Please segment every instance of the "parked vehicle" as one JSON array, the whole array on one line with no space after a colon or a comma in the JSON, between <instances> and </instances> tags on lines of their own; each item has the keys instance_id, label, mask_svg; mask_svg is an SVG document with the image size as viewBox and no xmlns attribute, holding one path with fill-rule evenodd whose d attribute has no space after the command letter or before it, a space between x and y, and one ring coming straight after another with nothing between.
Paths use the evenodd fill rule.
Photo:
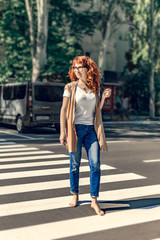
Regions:
<instances>
[{"instance_id":1,"label":"parked vehicle","mask_svg":"<svg viewBox=\"0 0 160 240\"><path fill-rule=\"evenodd\" d=\"M29 82L30 83L14 83L0 84L0 122L8 124L15 124L18 132L20 133L24 132L26 128L31 127L46 126L50 126L54 124L57 131L59 132L60 128L60 110L62 102L64 85L63 83L47 83L37 82L33 83Z\"/></svg>"}]
</instances>

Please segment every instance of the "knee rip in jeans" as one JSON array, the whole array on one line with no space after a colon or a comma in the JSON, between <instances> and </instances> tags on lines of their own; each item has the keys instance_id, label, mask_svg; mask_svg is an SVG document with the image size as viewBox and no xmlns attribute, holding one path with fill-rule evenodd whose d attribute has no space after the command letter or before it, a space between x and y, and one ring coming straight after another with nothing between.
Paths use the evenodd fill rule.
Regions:
<instances>
[{"instance_id":1,"label":"knee rip in jeans","mask_svg":"<svg viewBox=\"0 0 160 240\"><path fill-rule=\"evenodd\" d=\"M92 165L90 167L91 170L96 172L99 171L100 171L100 163L96 161L95 162L93 161Z\"/></svg>"}]
</instances>

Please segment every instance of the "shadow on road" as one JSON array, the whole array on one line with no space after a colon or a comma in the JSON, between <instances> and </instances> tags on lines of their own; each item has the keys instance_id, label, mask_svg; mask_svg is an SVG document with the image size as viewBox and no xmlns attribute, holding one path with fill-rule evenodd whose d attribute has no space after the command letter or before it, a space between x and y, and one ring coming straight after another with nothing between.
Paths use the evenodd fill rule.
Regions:
<instances>
[{"instance_id":1,"label":"shadow on road","mask_svg":"<svg viewBox=\"0 0 160 240\"><path fill-rule=\"evenodd\" d=\"M154 208L160 206L160 198L148 198L146 199L140 199L124 201L103 201L97 201L101 204L101 208L105 213L110 211L114 211L125 210L141 208L145 209L149 209ZM111 207L103 208L103 204L116 205L115 207ZM80 201L79 200L78 205L80 205L87 202L90 203L90 201ZM117 205L121 205L119 206L117 206ZM126 206L127 204L129 206ZM123 206L124 204L125 206Z\"/></svg>"},{"instance_id":2,"label":"shadow on road","mask_svg":"<svg viewBox=\"0 0 160 240\"><path fill-rule=\"evenodd\" d=\"M26 128L25 132L23 134L22 132L23 136L25 134L50 134L57 133L56 129L53 127L33 127L31 128ZM9 130L7 129L12 130L16 130L16 127L17 126L5 124L1 124L0 127L2 127L3 130L6 130L4 129ZM20 134L22 133L19 133L16 131L16 134Z\"/></svg>"},{"instance_id":3,"label":"shadow on road","mask_svg":"<svg viewBox=\"0 0 160 240\"><path fill-rule=\"evenodd\" d=\"M105 128L106 136L111 137L124 138L128 138L128 139L132 138L141 139L148 139L159 138L160 134L160 125L156 124L150 124L146 125L142 124L128 124L110 125L104 124Z\"/></svg>"},{"instance_id":4,"label":"shadow on road","mask_svg":"<svg viewBox=\"0 0 160 240\"><path fill-rule=\"evenodd\" d=\"M105 212L110 211L124 210L133 209L142 208L149 209L154 208L160 205L160 198L149 198L145 199L140 199L125 201L103 201L103 203L121 204L126 204L124 205L128 204L128 207L124 206L126 207L119 207L107 208L103 209L103 208L101 209Z\"/></svg>"}]
</instances>

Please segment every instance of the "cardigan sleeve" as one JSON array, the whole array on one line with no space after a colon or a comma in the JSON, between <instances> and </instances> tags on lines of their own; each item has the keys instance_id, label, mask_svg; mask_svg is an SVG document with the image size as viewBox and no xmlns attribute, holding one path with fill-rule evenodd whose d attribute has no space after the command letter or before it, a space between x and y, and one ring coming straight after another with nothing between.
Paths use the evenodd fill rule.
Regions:
<instances>
[{"instance_id":1,"label":"cardigan sleeve","mask_svg":"<svg viewBox=\"0 0 160 240\"><path fill-rule=\"evenodd\" d=\"M70 92L65 88L64 90L63 97L68 97L69 99L70 95Z\"/></svg>"}]
</instances>

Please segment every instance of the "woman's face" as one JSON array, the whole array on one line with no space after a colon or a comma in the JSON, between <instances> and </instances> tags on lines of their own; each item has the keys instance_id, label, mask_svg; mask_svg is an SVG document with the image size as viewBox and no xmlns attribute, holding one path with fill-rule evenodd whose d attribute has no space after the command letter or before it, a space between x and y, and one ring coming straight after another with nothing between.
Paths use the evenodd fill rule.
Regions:
<instances>
[{"instance_id":1,"label":"woman's face","mask_svg":"<svg viewBox=\"0 0 160 240\"><path fill-rule=\"evenodd\" d=\"M81 64L75 64L74 69L75 74L78 79L81 79L86 80L87 79L87 75L88 69Z\"/></svg>"}]
</instances>

